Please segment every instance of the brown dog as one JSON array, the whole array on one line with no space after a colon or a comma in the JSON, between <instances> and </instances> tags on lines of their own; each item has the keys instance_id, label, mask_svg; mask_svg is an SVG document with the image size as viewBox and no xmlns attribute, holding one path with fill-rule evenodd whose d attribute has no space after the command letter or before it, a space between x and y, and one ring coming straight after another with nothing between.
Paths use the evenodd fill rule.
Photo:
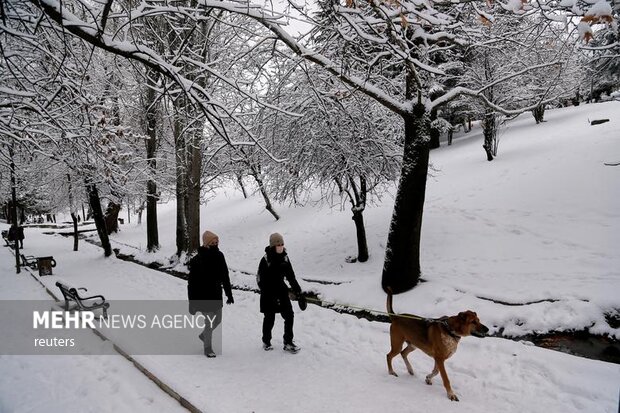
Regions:
<instances>
[{"instance_id":1,"label":"brown dog","mask_svg":"<svg viewBox=\"0 0 620 413\"><path fill-rule=\"evenodd\" d=\"M390 316L391 323L390 330L391 350L387 355L388 372L392 375L397 376L392 367L392 360L396 355L401 354L410 375L414 374L412 367L407 358L409 353L418 348L435 360L434 370L426 378L426 383L431 385L433 377L440 373L449 399L455 401L459 401L451 387L444 363L456 351L458 343L461 337L472 335L478 337L483 337L488 332L488 328L480 323L476 313L468 310L451 317L443 317L439 319L426 319L407 314L394 314L392 304L392 295L389 290L387 298L387 310ZM406 348L402 349L404 341L408 344Z\"/></svg>"}]
</instances>

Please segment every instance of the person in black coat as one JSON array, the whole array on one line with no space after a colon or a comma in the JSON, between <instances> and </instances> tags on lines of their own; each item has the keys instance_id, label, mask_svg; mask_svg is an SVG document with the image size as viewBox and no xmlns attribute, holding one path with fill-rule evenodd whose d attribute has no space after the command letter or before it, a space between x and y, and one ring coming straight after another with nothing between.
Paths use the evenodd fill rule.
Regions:
<instances>
[{"instance_id":1,"label":"person in black coat","mask_svg":"<svg viewBox=\"0 0 620 413\"><path fill-rule=\"evenodd\" d=\"M291 264L285 249L282 235L275 233L270 235L269 246L265 248L265 255L260 262L257 274L257 280L260 291L260 310L264 315L262 333L263 349L272 350L271 340L273 327L275 322L275 314L280 313L284 320L284 350L295 354L300 349L293 342L293 331L294 315L289 295L289 289L285 282L285 278L296 295L301 295L301 289L297 281Z\"/></svg>"},{"instance_id":2,"label":"person in black coat","mask_svg":"<svg viewBox=\"0 0 620 413\"><path fill-rule=\"evenodd\" d=\"M219 236L207 230L202 236L203 246L199 247L198 252L189 262L188 293L190 314L202 313L206 317L204 330L199 336L204 344L204 354L208 357L215 357L212 345L212 332L221 322L223 302L222 287L227 297L227 304L234 303L227 265L223 254L219 249ZM211 326L208 316L215 319Z\"/></svg>"},{"instance_id":3,"label":"person in black coat","mask_svg":"<svg viewBox=\"0 0 620 413\"><path fill-rule=\"evenodd\" d=\"M16 226L13 224L10 228L7 237L9 241L14 241L16 238L19 242L19 248L23 250L23 241L25 237L24 234L24 228L21 226Z\"/></svg>"}]
</instances>

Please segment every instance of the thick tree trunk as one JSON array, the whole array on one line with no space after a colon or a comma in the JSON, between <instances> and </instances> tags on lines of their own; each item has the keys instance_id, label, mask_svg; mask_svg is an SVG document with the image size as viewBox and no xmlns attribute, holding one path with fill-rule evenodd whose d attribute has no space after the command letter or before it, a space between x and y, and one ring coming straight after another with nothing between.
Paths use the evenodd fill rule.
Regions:
<instances>
[{"instance_id":1,"label":"thick tree trunk","mask_svg":"<svg viewBox=\"0 0 620 413\"><path fill-rule=\"evenodd\" d=\"M86 188L89 199L89 201L96 227L104 252L104 256L107 257L112 255L112 251L111 246L101 205L101 203L97 187L94 183L87 183Z\"/></svg>"},{"instance_id":2,"label":"thick tree trunk","mask_svg":"<svg viewBox=\"0 0 620 413\"><path fill-rule=\"evenodd\" d=\"M108 232L108 236L119 231L118 223L118 216L120 212L121 205L111 201L107 206L104 218L106 223L106 229Z\"/></svg>"},{"instance_id":3,"label":"thick tree trunk","mask_svg":"<svg viewBox=\"0 0 620 413\"><path fill-rule=\"evenodd\" d=\"M148 78L149 84L146 91L146 113L147 131L148 139L146 143L147 163L150 178L147 182L146 212L147 228L147 252L154 252L160 248L159 242L158 231L157 203L159 199L157 191L157 185L154 179L157 166L156 161L157 139L157 113L156 98L154 88L156 86L154 81L151 77L153 73ZM142 208L139 214L139 224L141 221Z\"/></svg>"},{"instance_id":4,"label":"thick tree trunk","mask_svg":"<svg viewBox=\"0 0 620 413\"><path fill-rule=\"evenodd\" d=\"M151 180L147 182L146 216L147 230L147 251L152 252L157 251L160 247L158 233L158 227L157 204L159 198L157 191L156 183Z\"/></svg>"},{"instance_id":5,"label":"thick tree trunk","mask_svg":"<svg viewBox=\"0 0 620 413\"><path fill-rule=\"evenodd\" d=\"M486 139L485 138L485 143L483 144L483 148L485 151L487 157L487 161L489 161L489 162L494 160L493 151L492 153L492 148L489 143L488 144Z\"/></svg>"},{"instance_id":6,"label":"thick tree trunk","mask_svg":"<svg viewBox=\"0 0 620 413\"><path fill-rule=\"evenodd\" d=\"M357 239L358 251L357 260L362 263L367 261L369 257L366 234L363 215L363 210L354 210L352 218L355 224L356 228L356 235Z\"/></svg>"},{"instance_id":7,"label":"thick tree trunk","mask_svg":"<svg viewBox=\"0 0 620 413\"><path fill-rule=\"evenodd\" d=\"M422 222L429 157L428 136L429 132L428 115L423 104L416 104L412 114L404 116L405 126L405 140L402 169L389 231L382 277L382 286L385 291L388 287L396 294L409 290L417 284L421 274L420 267L420 246Z\"/></svg>"}]
</instances>

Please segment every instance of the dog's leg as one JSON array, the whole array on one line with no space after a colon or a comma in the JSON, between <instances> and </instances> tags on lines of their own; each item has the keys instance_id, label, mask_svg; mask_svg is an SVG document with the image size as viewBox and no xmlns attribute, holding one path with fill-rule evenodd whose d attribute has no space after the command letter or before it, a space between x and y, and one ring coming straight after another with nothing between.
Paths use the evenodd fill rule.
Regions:
<instances>
[{"instance_id":1,"label":"dog's leg","mask_svg":"<svg viewBox=\"0 0 620 413\"><path fill-rule=\"evenodd\" d=\"M397 355L401 353L402 346L405 340L392 323L390 330L391 351L386 355L387 361L388 371L390 375L397 376L397 375L393 369L392 364L392 359Z\"/></svg>"},{"instance_id":2,"label":"dog's leg","mask_svg":"<svg viewBox=\"0 0 620 413\"><path fill-rule=\"evenodd\" d=\"M460 401L456 395L453 391L446 371L443 359L437 358L435 360L437 369L438 368L442 378L444 386L447 392L448 398L453 401Z\"/></svg>"},{"instance_id":3,"label":"dog's leg","mask_svg":"<svg viewBox=\"0 0 620 413\"><path fill-rule=\"evenodd\" d=\"M425 380L427 385L432 385L432 380L439 372L437 365L437 363L435 363L433 370L430 374L427 375Z\"/></svg>"},{"instance_id":4,"label":"dog's leg","mask_svg":"<svg viewBox=\"0 0 620 413\"><path fill-rule=\"evenodd\" d=\"M410 375L414 375L414 372L412 367L407 357L409 353L410 353L416 349L417 348L410 343L408 343L408 346L403 350L400 353L404 361L407 368L408 372Z\"/></svg>"}]
</instances>

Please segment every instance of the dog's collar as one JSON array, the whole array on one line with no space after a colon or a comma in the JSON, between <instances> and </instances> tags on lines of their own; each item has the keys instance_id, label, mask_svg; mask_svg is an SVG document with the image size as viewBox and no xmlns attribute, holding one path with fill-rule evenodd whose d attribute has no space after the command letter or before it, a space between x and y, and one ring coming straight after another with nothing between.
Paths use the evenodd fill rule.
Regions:
<instances>
[{"instance_id":1,"label":"dog's collar","mask_svg":"<svg viewBox=\"0 0 620 413\"><path fill-rule=\"evenodd\" d=\"M434 322L435 322L440 324L444 326L448 334L452 337L458 341L461 337L451 328L447 321L448 317L443 317L439 319L433 319L429 321Z\"/></svg>"}]
</instances>

